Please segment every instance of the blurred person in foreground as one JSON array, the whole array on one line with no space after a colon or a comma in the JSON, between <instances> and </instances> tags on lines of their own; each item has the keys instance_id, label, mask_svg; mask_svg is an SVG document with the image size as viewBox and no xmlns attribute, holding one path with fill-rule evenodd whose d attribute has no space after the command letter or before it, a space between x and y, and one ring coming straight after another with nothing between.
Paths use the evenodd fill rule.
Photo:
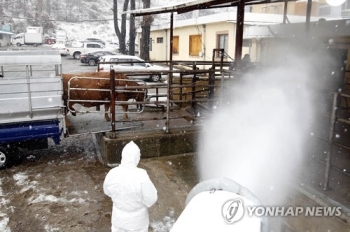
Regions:
<instances>
[{"instance_id":1,"label":"blurred person in foreground","mask_svg":"<svg viewBox=\"0 0 350 232\"><path fill-rule=\"evenodd\" d=\"M123 147L121 163L119 166L112 169L107 174L103 185L104 193L112 199L113 203L111 222L112 223L111 230L113 232L147 232L149 227L149 217L148 208L152 206L158 199L157 191L145 170L137 167L141 156L139 147L132 141Z\"/></svg>"}]
</instances>

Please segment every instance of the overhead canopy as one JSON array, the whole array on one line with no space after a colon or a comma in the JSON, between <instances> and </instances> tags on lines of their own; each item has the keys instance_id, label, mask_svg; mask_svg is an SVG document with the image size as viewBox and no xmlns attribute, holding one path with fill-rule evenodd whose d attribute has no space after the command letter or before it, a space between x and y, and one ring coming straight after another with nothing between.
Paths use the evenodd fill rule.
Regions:
<instances>
[{"instance_id":1,"label":"overhead canopy","mask_svg":"<svg viewBox=\"0 0 350 232\"><path fill-rule=\"evenodd\" d=\"M14 33L6 31L4 31L0 30L0 34L13 35Z\"/></svg>"},{"instance_id":2,"label":"overhead canopy","mask_svg":"<svg viewBox=\"0 0 350 232\"><path fill-rule=\"evenodd\" d=\"M124 12L124 14L130 14L133 16L140 16L158 14L167 13L171 13L170 32L170 38L174 37L173 36L173 13L175 12L179 14L189 12L195 10L208 9L228 7L237 7L236 32L235 55L236 66L238 70L241 65L241 60L243 41L243 36L244 16L245 6L248 5L263 4L283 2L291 2L297 0L195 0L192 1L175 5L161 7L155 8L150 8L128 11ZM307 11L307 23L309 25L312 0L307 0L308 4ZM169 59L172 63L172 39L170 39L170 55ZM284 18L286 14L287 3L285 7ZM172 69L172 66L169 67Z\"/></svg>"},{"instance_id":3,"label":"overhead canopy","mask_svg":"<svg viewBox=\"0 0 350 232\"><path fill-rule=\"evenodd\" d=\"M123 12L125 13L129 13L135 16L140 16L154 14L165 13L176 12L179 14L189 12L194 10L203 9L219 8L226 7L238 6L239 4L250 5L260 4L273 3L282 2L297 1L295 0L197 0L189 2L161 7L142 9Z\"/></svg>"}]
</instances>

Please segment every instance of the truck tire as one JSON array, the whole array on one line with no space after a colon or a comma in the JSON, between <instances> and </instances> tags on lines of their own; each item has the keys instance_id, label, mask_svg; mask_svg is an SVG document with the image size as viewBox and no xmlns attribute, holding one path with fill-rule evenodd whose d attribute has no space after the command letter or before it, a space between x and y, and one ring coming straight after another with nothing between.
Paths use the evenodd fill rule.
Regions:
<instances>
[{"instance_id":1,"label":"truck tire","mask_svg":"<svg viewBox=\"0 0 350 232\"><path fill-rule=\"evenodd\" d=\"M20 46L21 46L21 42L20 44L19 42L15 45Z\"/></svg>"},{"instance_id":2,"label":"truck tire","mask_svg":"<svg viewBox=\"0 0 350 232\"><path fill-rule=\"evenodd\" d=\"M74 59L80 59L81 52L75 52L73 55Z\"/></svg>"},{"instance_id":3,"label":"truck tire","mask_svg":"<svg viewBox=\"0 0 350 232\"><path fill-rule=\"evenodd\" d=\"M4 147L0 147L0 170L3 169L11 167L13 164L13 158L10 153L9 149L8 149Z\"/></svg>"},{"instance_id":4,"label":"truck tire","mask_svg":"<svg viewBox=\"0 0 350 232\"><path fill-rule=\"evenodd\" d=\"M96 61L94 59L90 59L88 62L89 66L95 66L96 65Z\"/></svg>"}]
</instances>

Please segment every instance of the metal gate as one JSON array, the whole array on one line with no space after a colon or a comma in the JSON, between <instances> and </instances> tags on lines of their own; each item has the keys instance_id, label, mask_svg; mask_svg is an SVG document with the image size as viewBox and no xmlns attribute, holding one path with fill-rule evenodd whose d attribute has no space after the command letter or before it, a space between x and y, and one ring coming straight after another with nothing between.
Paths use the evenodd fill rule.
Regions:
<instances>
[{"instance_id":1,"label":"metal gate","mask_svg":"<svg viewBox=\"0 0 350 232\"><path fill-rule=\"evenodd\" d=\"M121 104L130 105L128 114L139 114L144 110L135 110L137 103L128 101L111 101L111 99L117 97L120 94L126 94L139 93L139 90L128 87L128 82L131 85L136 82L142 85L146 85L144 82L131 80L117 79L112 78L110 79L117 82L122 81L127 84L124 86L116 86L113 88L110 80L106 80L106 78L90 77L82 77L74 76L68 82L68 88L67 109L70 113L66 114L67 124L67 128L69 132L69 135L74 135L88 133L95 133L111 131L113 125L117 126L118 130L122 130L134 128L142 126L142 122L129 122L120 118L124 113ZM100 87L97 85L94 87L77 86L71 82L80 80L88 81L90 82L97 81L109 82L105 85ZM105 116L106 114L111 117L113 111L118 116L114 123L106 120ZM74 93L78 92L83 93L84 97L78 99L74 98ZM102 96L110 96L103 99L96 99L96 94ZM109 109L105 108L101 109L100 105L106 105L104 104L110 105ZM83 106L87 104L95 105L96 106L90 107ZM141 94L147 95L145 88ZM70 104L74 105L74 109L69 107ZM112 93L114 88L115 97L113 97ZM142 109L145 107L141 107L138 109Z\"/></svg>"}]
</instances>

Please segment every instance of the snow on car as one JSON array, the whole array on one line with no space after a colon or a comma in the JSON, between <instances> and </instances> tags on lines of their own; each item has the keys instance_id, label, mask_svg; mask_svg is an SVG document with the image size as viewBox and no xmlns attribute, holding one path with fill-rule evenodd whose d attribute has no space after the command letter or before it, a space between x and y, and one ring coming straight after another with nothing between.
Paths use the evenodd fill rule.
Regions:
<instances>
[{"instance_id":1,"label":"snow on car","mask_svg":"<svg viewBox=\"0 0 350 232\"><path fill-rule=\"evenodd\" d=\"M125 71L130 72L134 71L135 72L143 71L156 72L154 73L146 73L144 74L138 73L135 75L127 75L131 79L137 79L150 80L154 82L158 82L162 79L167 79L167 72L163 73L158 71L166 71L170 69L167 66L153 65L140 58L136 56L126 55L111 55L109 56L101 56L99 65L97 71L102 72L108 72L111 70L111 66L115 71ZM114 62L112 63L103 63L105 62Z\"/></svg>"}]
</instances>

